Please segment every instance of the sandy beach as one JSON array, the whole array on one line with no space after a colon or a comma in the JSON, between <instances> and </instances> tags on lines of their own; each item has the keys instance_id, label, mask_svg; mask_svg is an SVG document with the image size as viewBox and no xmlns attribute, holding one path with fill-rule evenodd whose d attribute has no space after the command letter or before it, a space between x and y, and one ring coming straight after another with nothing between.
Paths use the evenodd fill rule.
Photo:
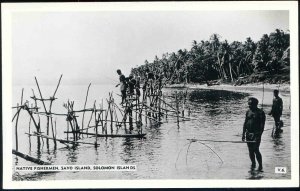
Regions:
<instances>
[{"instance_id":1,"label":"sandy beach","mask_svg":"<svg viewBox=\"0 0 300 191\"><path fill-rule=\"evenodd\" d=\"M276 89L277 89L281 90L279 91L286 94L289 93L290 93L290 84L286 83L282 84L278 84L260 83L253 83L249 84L241 85L237 86L228 84L224 84L208 86L205 84L177 84L167 85L166 88L180 88L199 89L207 89L220 90L224 90L240 92L262 91L271 92Z\"/></svg>"}]
</instances>

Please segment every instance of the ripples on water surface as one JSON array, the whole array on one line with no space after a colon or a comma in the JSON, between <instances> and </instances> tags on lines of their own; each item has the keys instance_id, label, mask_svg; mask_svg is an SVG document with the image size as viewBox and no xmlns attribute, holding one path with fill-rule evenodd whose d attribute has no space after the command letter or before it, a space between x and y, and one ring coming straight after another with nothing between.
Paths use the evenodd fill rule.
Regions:
<instances>
[{"instance_id":1,"label":"ripples on water surface","mask_svg":"<svg viewBox=\"0 0 300 191\"><path fill-rule=\"evenodd\" d=\"M195 90L189 89L186 107L192 110L191 116L194 120L181 122L178 129L175 117L168 117L161 126L151 126L148 121L148 125L144 130L147 134L145 139L111 138L97 138L100 145L97 149L92 145L81 145L71 148L66 148L63 144L58 144L58 148L54 150L52 141L48 149L45 142L41 151L37 153L36 138L29 139L24 133L28 131L28 117L24 114L20 116L19 133L19 151L58 165L106 165L110 164L137 165L137 170L133 172L68 172L46 173L21 173L12 175L14 180L67 180L76 179L80 180L109 179L287 179L291 178L290 165L291 161L290 134L290 93L282 95L284 106L283 116L284 128L280 138L274 139L270 136L273 125L273 119L267 115L266 128L262 138L261 151L263 157L264 173L250 172L250 161L246 144L242 143L235 143L205 142L206 146L198 142L190 143L187 139L195 138L200 139L219 140L240 141L244 119L247 108L247 100L249 96L256 96L260 101L263 93L258 91L242 93L219 90ZM61 105L69 99L75 101L75 108L83 108L86 87L77 86L73 87L61 87L57 95L58 99L54 104L53 111L66 113ZM91 86L88 105L92 105L93 101L108 97L108 90L112 89L118 93L118 89L114 89L113 86ZM264 109L266 114L270 111L272 102L272 91L264 93ZM66 127L65 119L59 119L58 124L58 138L65 138L66 136L63 132ZM27 161L13 156L14 165L35 165ZM175 91L182 93L186 90L174 89L165 89L163 94L173 97ZM288 168L288 174L275 174L274 170L276 166ZM20 89L15 89L13 106L18 100ZM93 142L95 138L84 138L88 142ZM51 94L52 89L45 88L45 92ZM30 88L24 90L29 92Z\"/></svg>"}]
</instances>

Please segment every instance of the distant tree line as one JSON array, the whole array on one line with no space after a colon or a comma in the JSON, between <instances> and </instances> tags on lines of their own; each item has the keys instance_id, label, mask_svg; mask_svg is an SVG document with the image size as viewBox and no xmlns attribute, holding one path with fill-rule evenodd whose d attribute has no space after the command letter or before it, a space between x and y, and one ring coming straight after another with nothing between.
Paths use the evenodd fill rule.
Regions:
<instances>
[{"instance_id":1,"label":"distant tree line","mask_svg":"<svg viewBox=\"0 0 300 191\"><path fill-rule=\"evenodd\" d=\"M221 80L229 82L235 82L240 79L253 75L262 74L269 76L280 75L286 75L289 79L290 67L290 34L279 29L276 29L275 31L269 34L264 34L258 42L254 42L249 36L244 42L235 41L229 44L227 40L221 41L221 36L217 34L212 34L208 40L197 42L195 39L192 43L191 50L181 49L176 52L168 53L163 54L161 58L155 56L154 61L150 62L146 60L144 64L135 68L132 68L131 73L136 76L140 76L143 80L146 76L145 70L149 70L155 75L163 79L165 83L169 84L180 83L201 83L213 80Z\"/></svg>"}]
</instances>

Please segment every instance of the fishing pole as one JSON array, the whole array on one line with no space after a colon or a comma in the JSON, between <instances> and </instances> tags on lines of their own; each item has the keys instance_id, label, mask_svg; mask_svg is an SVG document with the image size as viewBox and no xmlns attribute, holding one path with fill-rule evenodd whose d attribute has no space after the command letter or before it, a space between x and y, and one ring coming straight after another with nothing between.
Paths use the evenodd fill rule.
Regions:
<instances>
[{"instance_id":1,"label":"fishing pole","mask_svg":"<svg viewBox=\"0 0 300 191\"><path fill-rule=\"evenodd\" d=\"M272 129L274 128L270 128L268 129L263 130L265 131L274 130Z\"/></svg>"},{"instance_id":2,"label":"fishing pole","mask_svg":"<svg viewBox=\"0 0 300 191\"><path fill-rule=\"evenodd\" d=\"M254 143L257 141L235 141L221 140L211 140L203 139L205 140L199 139L187 139L187 140L195 142L198 141L214 142L222 142L237 143Z\"/></svg>"},{"instance_id":3,"label":"fishing pole","mask_svg":"<svg viewBox=\"0 0 300 191\"><path fill-rule=\"evenodd\" d=\"M120 81L117 81L117 80L107 76L108 75L103 75L110 80L111 80L118 83Z\"/></svg>"},{"instance_id":4,"label":"fishing pole","mask_svg":"<svg viewBox=\"0 0 300 191\"><path fill-rule=\"evenodd\" d=\"M262 102L262 109L263 111L263 107L264 95L264 81L263 83L263 89Z\"/></svg>"}]
</instances>

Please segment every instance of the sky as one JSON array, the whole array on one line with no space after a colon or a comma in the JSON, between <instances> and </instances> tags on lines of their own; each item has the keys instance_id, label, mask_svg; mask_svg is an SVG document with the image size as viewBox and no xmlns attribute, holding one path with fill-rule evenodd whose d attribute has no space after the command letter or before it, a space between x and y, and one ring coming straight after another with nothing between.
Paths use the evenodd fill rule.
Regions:
<instances>
[{"instance_id":1,"label":"sky","mask_svg":"<svg viewBox=\"0 0 300 191\"><path fill-rule=\"evenodd\" d=\"M268 34L279 28L286 32L289 28L289 11L272 11L267 11L142 11L105 11L83 12L17 12L12 15L12 69L13 84L34 84L34 75L45 84L56 84L60 74L64 75L63 79L65 84L78 84L83 85L91 83L117 83L118 79L116 70L121 69L126 76L130 73L131 68L144 64L144 60L153 61L156 54L160 59L162 54L168 52L176 52L180 49L190 49L193 40L209 40L210 35L216 33L220 35L222 41L226 39L230 42L235 40L244 42L247 37L251 37L254 41L258 41L264 34Z\"/></svg>"}]
</instances>

